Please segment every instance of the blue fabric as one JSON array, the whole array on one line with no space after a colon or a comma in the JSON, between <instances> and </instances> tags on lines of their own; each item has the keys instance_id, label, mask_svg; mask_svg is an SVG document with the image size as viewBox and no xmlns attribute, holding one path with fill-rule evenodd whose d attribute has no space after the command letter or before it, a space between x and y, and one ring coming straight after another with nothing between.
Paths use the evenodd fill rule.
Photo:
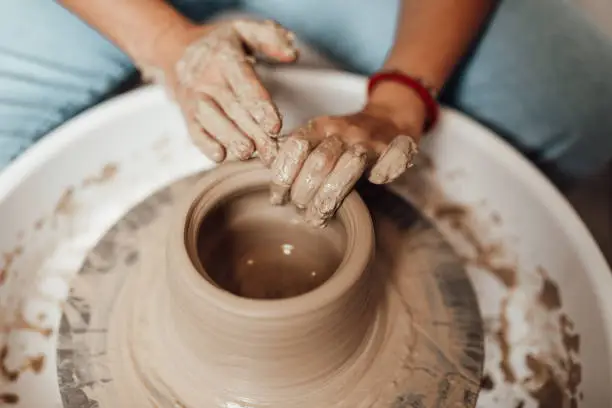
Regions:
<instances>
[{"instance_id":1,"label":"blue fabric","mask_svg":"<svg viewBox=\"0 0 612 408\"><path fill-rule=\"evenodd\" d=\"M569 178L583 177L602 167L612 156L612 116L607 112L612 104L612 42L576 9L562 0L506 0L501 2L481 38L455 75L444 95L444 101L494 129L543 167ZM127 57L103 37L53 1L45 0L3 0L0 4L0 169L49 131L82 110L96 103L121 83L134 69ZM196 20L204 20L216 12L229 8L237 8L277 20L351 70L369 74L380 67L391 45L395 28L399 0L291 0L175 0L177 8Z\"/></svg>"}]
</instances>

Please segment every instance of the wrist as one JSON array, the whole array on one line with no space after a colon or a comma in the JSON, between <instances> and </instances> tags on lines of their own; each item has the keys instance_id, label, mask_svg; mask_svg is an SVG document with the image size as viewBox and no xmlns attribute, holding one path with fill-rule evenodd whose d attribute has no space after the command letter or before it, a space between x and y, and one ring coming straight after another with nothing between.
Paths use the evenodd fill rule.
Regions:
<instances>
[{"instance_id":1,"label":"wrist","mask_svg":"<svg viewBox=\"0 0 612 408\"><path fill-rule=\"evenodd\" d=\"M395 82L387 81L377 85L368 96L368 100L366 105L366 109L373 109L384 111L389 118L397 127L401 131L418 140L424 131L427 118L427 109L417 92L410 88Z\"/></svg>"},{"instance_id":2,"label":"wrist","mask_svg":"<svg viewBox=\"0 0 612 408\"><path fill-rule=\"evenodd\" d=\"M163 70L174 69L176 63L182 56L186 47L204 34L210 27L206 25L196 25L181 17L181 18L171 21L159 30L144 47L140 58L136 61L139 66L150 66L163 69Z\"/></svg>"}]
</instances>

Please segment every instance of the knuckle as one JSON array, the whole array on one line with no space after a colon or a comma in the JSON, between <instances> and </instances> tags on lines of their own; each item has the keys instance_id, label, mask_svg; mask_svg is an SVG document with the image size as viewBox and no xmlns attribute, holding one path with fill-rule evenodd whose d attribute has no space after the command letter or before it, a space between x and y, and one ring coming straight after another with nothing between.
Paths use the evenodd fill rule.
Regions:
<instances>
[{"instance_id":1,"label":"knuckle","mask_svg":"<svg viewBox=\"0 0 612 408\"><path fill-rule=\"evenodd\" d=\"M349 125L346 129L343 134L344 135L349 138L353 141L359 143L363 143L371 139L371 132L367 129L361 126L355 125Z\"/></svg>"},{"instance_id":2,"label":"knuckle","mask_svg":"<svg viewBox=\"0 0 612 408\"><path fill-rule=\"evenodd\" d=\"M321 150L317 150L310 154L308 158L309 165L312 166L312 170L318 170L322 169L328 165L330 158L329 152Z\"/></svg>"},{"instance_id":3,"label":"knuckle","mask_svg":"<svg viewBox=\"0 0 612 408\"><path fill-rule=\"evenodd\" d=\"M299 156L307 153L310 149L310 142L304 138L291 138L286 142L287 152L289 152L295 156Z\"/></svg>"},{"instance_id":4,"label":"knuckle","mask_svg":"<svg viewBox=\"0 0 612 408\"><path fill-rule=\"evenodd\" d=\"M344 121L338 117L326 116L321 116L313 119L312 124L313 128L324 136L326 137L336 133L340 133L345 126Z\"/></svg>"}]
</instances>

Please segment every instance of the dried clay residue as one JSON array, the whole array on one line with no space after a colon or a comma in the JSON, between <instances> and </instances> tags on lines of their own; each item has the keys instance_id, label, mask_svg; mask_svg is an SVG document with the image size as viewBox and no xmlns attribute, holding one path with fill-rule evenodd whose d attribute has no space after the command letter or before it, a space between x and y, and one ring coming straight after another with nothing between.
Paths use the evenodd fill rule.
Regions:
<instances>
[{"instance_id":1,"label":"dried clay residue","mask_svg":"<svg viewBox=\"0 0 612 408\"><path fill-rule=\"evenodd\" d=\"M448 222L451 227L457 232L459 232L474 252L473 256L469 257L465 259L466 263L480 267L494 275L502 284L508 288L514 287L516 284L517 276L516 267L509 265L499 265L494 260L503 250L502 246L498 244L485 244L481 242L470 223L470 210L463 206L453 203L444 202L436 205L433 210L433 216L436 220Z\"/></svg>"},{"instance_id":2,"label":"dried clay residue","mask_svg":"<svg viewBox=\"0 0 612 408\"><path fill-rule=\"evenodd\" d=\"M526 363L533 373L534 378L543 385L537 389L531 392L532 397L538 402L540 408L556 408L566 406L568 400L571 407L577 407L577 388L581 380L581 366L575 363L571 363L568 371L569 375L565 384L559 382L557 378L551 370L551 367L534 356L528 355L526 358Z\"/></svg>"},{"instance_id":3,"label":"dried clay residue","mask_svg":"<svg viewBox=\"0 0 612 408\"><path fill-rule=\"evenodd\" d=\"M550 279L547 274L542 268L538 268L538 272L542 277L543 281L542 288L540 292L539 300L540 304L550 311L559 310L562 306L560 294L557 284Z\"/></svg>"},{"instance_id":4,"label":"dried clay residue","mask_svg":"<svg viewBox=\"0 0 612 408\"><path fill-rule=\"evenodd\" d=\"M74 199L75 191L74 187L68 187L63 193L57 203L55 207L54 213L57 215L71 215L74 211L76 207Z\"/></svg>"},{"instance_id":5,"label":"dried clay residue","mask_svg":"<svg viewBox=\"0 0 612 408\"><path fill-rule=\"evenodd\" d=\"M575 407L578 399L578 387L582 378L582 371L578 359L580 348L580 336L574 332L574 326L568 316L560 312L562 307L561 298L557 285L551 280L543 269L538 269L542 279L540 288L534 295L533 305L520 305L520 296L512 294L503 300L499 329L496 334L501 354L500 369L507 384L520 384L542 408ZM517 338L515 333L524 330L516 322L510 323L510 315L516 316L518 311L519 317L514 320L525 320L537 331L549 323L557 323L547 337L538 339L537 335L519 337L532 351L524 356L526 371L516 367L513 363L511 341ZM559 316L556 321L545 316ZM537 344L549 341L549 345ZM559 337L561 341L550 341ZM548 334L542 329L543 335Z\"/></svg>"},{"instance_id":6,"label":"dried clay residue","mask_svg":"<svg viewBox=\"0 0 612 408\"><path fill-rule=\"evenodd\" d=\"M82 181L81 186L85 188L106 183L114 179L118 172L119 168L116 163L109 163L104 165L98 174L87 177ZM76 205L75 197L76 191L75 187L71 186L65 189L57 202L53 214L67 216L74 214L77 206ZM40 229L44 224L44 220L38 220L35 225L35 229Z\"/></svg>"},{"instance_id":7,"label":"dried clay residue","mask_svg":"<svg viewBox=\"0 0 612 408\"><path fill-rule=\"evenodd\" d=\"M488 217L470 207L449 200L440 186L435 166L428 158L425 163L418 164L398 183L409 199L440 226L445 226L461 243L458 249L466 264L491 275L501 284L506 294L500 298L500 313L491 317L492 329L487 331L487 338L498 347L499 356L488 359L486 368L491 373L482 379L481 387L484 392L496 392L498 387L508 388L517 387L527 392L541 408L558 408L575 404L581 373L578 358L580 339L566 315L562 313L562 298L557 285L542 268L532 271L520 271L515 257L502 242L493 242L483 239L483 231L499 226L503 222L499 213L494 212ZM519 402L520 407L526 402Z\"/></svg>"},{"instance_id":8,"label":"dried clay residue","mask_svg":"<svg viewBox=\"0 0 612 408\"><path fill-rule=\"evenodd\" d=\"M509 383L513 383L516 381L516 377L510 363L510 356L511 348L507 338L508 328L509 325L506 317L503 313L500 317L500 325L499 329L495 334L501 353L500 368L502 374L505 382ZM505 310L507 306L507 298L502 301L502 310Z\"/></svg>"},{"instance_id":9,"label":"dried clay residue","mask_svg":"<svg viewBox=\"0 0 612 408\"><path fill-rule=\"evenodd\" d=\"M51 328L40 327L30 322L25 318L21 312L17 312L17 313L13 320L1 329L5 333L12 331L24 331L38 333L43 336L47 338L51 337L53 333L53 329Z\"/></svg>"},{"instance_id":10,"label":"dried clay residue","mask_svg":"<svg viewBox=\"0 0 612 408\"><path fill-rule=\"evenodd\" d=\"M3 264L0 268L0 286L4 284L17 257L18 257L23 253L23 249L21 246L17 246L16 248L9 252L3 254Z\"/></svg>"},{"instance_id":11,"label":"dried clay residue","mask_svg":"<svg viewBox=\"0 0 612 408\"><path fill-rule=\"evenodd\" d=\"M33 357L26 357L25 362L15 369L8 369L6 361L8 356L9 350L7 345L4 345L0 351L0 375L6 380L10 382L14 382L18 380L21 374L27 371L31 371L37 374L41 373L44 367L45 360L45 356L41 355Z\"/></svg>"},{"instance_id":12,"label":"dried clay residue","mask_svg":"<svg viewBox=\"0 0 612 408\"><path fill-rule=\"evenodd\" d=\"M8 405L12 405L20 403L19 402L19 397L17 394L11 393L0 393L0 403Z\"/></svg>"},{"instance_id":13,"label":"dried clay residue","mask_svg":"<svg viewBox=\"0 0 612 408\"><path fill-rule=\"evenodd\" d=\"M112 180L113 180L118 172L119 166L115 163L107 163L102 169L99 174L85 178L82 183L82 187L88 187L94 185L103 184Z\"/></svg>"},{"instance_id":14,"label":"dried clay residue","mask_svg":"<svg viewBox=\"0 0 612 408\"><path fill-rule=\"evenodd\" d=\"M495 385L490 375L489 374L485 374L482 379L481 382L480 386L482 390L491 390L493 389Z\"/></svg>"}]
</instances>

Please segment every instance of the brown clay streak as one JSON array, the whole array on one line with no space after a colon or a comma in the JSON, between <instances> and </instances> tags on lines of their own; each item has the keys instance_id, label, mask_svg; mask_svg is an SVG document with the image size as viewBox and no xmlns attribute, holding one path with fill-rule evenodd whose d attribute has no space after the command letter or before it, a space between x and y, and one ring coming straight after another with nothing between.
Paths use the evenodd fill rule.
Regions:
<instances>
[{"instance_id":1,"label":"brown clay streak","mask_svg":"<svg viewBox=\"0 0 612 408\"><path fill-rule=\"evenodd\" d=\"M469 211L466 207L452 203L440 203L435 208L433 214L436 219L448 221L453 229L460 233L474 251L475 255L473 259L467 259L466 262L482 268L486 270L499 279L502 284L508 288L514 287L517 282L517 273L515 267L500 265L502 266L495 266L492 258L502 250L498 245L484 245L478 238L475 233L466 220L469 215Z\"/></svg>"},{"instance_id":2,"label":"brown clay streak","mask_svg":"<svg viewBox=\"0 0 612 408\"><path fill-rule=\"evenodd\" d=\"M74 187L68 187L64 192L58 201L55 208L54 213L57 215L70 215L74 210L74 197L75 191Z\"/></svg>"},{"instance_id":3,"label":"brown clay streak","mask_svg":"<svg viewBox=\"0 0 612 408\"><path fill-rule=\"evenodd\" d=\"M551 280L545 270L541 268L538 268L538 273L543 277L543 283L539 298L539 301L547 310L551 311L561 309L562 305L561 298L557 284Z\"/></svg>"},{"instance_id":4,"label":"brown clay streak","mask_svg":"<svg viewBox=\"0 0 612 408\"><path fill-rule=\"evenodd\" d=\"M19 330L24 331L35 332L40 334L47 338L51 337L53 333L53 328L45 328L37 326L27 321L23 315L22 312L18 312L13 322L7 325L9 327L5 327L3 331L6 332L14 330Z\"/></svg>"},{"instance_id":5,"label":"brown clay streak","mask_svg":"<svg viewBox=\"0 0 612 408\"><path fill-rule=\"evenodd\" d=\"M4 284L7 278L11 268L16 258L23 253L23 249L20 245L13 250L13 251L3 254L4 261L4 265L0 269L0 285Z\"/></svg>"},{"instance_id":6,"label":"brown clay streak","mask_svg":"<svg viewBox=\"0 0 612 408\"><path fill-rule=\"evenodd\" d=\"M107 163L101 170L100 174L93 176L88 177L84 179L82 183L83 187L87 187L98 184L103 184L107 182L112 180L116 175L118 171L118 165L115 163Z\"/></svg>"},{"instance_id":7,"label":"brown clay streak","mask_svg":"<svg viewBox=\"0 0 612 408\"><path fill-rule=\"evenodd\" d=\"M516 383L516 376L510 364L509 357L511 349L507 339L508 328L509 324L506 316L503 312L500 316L500 328L496 335L502 356L500 362L500 368L506 383ZM506 310L508 301L507 298L502 301L501 310Z\"/></svg>"},{"instance_id":8,"label":"brown clay streak","mask_svg":"<svg viewBox=\"0 0 612 408\"><path fill-rule=\"evenodd\" d=\"M17 394L11 393L1 393L0 396L0 403L9 405L18 404L19 402L19 397Z\"/></svg>"},{"instance_id":9,"label":"brown clay streak","mask_svg":"<svg viewBox=\"0 0 612 408\"><path fill-rule=\"evenodd\" d=\"M32 370L33 373L39 374L42 370L44 368L45 356L41 355L33 357L29 357L25 363L22 366L15 370L9 370L6 365L6 359L8 355L8 346L4 345L0 351L0 375L10 382L14 382L17 381L20 375L28 370Z\"/></svg>"}]
</instances>

